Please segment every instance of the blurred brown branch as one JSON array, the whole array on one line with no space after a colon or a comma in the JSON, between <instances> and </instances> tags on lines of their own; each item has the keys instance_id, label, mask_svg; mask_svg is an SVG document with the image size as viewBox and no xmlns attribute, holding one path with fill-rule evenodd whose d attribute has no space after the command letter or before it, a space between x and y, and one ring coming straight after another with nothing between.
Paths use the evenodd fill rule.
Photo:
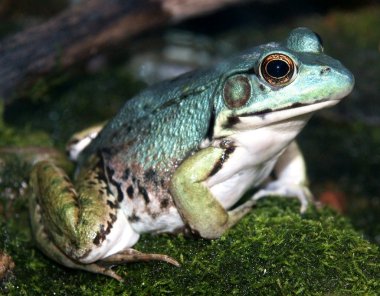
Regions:
<instances>
[{"instance_id":1,"label":"blurred brown branch","mask_svg":"<svg viewBox=\"0 0 380 296\"><path fill-rule=\"evenodd\" d=\"M0 98L6 101L12 97L16 88L27 79L32 80L41 75L49 72L57 66L64 68L90 57L105 48L126 40L142 32L180 20L215 10L228 4L248 1L246 0L125 0L82 0L79 4L75 5L48 21L6 38L0 42Z\"/></svg>"}]
</instances>

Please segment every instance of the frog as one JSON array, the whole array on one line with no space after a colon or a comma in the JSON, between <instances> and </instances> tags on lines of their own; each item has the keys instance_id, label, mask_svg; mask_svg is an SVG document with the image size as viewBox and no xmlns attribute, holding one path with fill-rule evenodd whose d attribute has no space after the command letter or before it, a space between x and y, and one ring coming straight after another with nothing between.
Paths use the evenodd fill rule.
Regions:
<instances>
[{"instance_id":1,"label":"frog","mask_svg":"<svg viewBox=\"0 0 380 296\"><path fill-rule=\"evenodd\" d=\"M300 200L300 212L304 213L313 200L308 184L305 161L295 139L313 114L317 111L337 104L353 90L354 76L340 62L325 54L320 36L307 28L301 27L292 30L284 41L266 43L244 51L211 67L196 70L149 87L127 101L115 117L104 124L74 137L69 146L71 156L77 165L72 179L55 158L42 158L34 163L30 178L32 193L29 204L32 230L37 245L48 257L68 267L106 275L121 281L124 279L111 269L115 265L132 262L156 260L179 266L179 262L166 254L143 253L133 248L142 234L183 233L209 240L218 239L254 208L258 200L269 195Z\"/></svg>"}]
</instances>

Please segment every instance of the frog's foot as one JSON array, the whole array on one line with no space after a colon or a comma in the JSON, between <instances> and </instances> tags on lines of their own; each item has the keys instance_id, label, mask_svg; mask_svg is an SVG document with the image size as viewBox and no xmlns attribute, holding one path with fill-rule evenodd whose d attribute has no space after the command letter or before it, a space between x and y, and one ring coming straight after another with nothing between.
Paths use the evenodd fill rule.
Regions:
<instances>
[{"instance_id":1,"label":"frog's foot","mask_svg":"<svg viewBox=\"0 0 380 296\"><path fill-rule=\"evenodd\" d=\"M124 250L115 254L109 256L103 259L99 260L99 263L103 265L116 265L131 262L136 262L157 261L163 261L176 266L179 267L180 265L176 260L167 255L161 254L143 253L131 248L128 248Z\"/></svg>"},{"instance_id":2,"label":"frog's foot","mask_svg":"<svg viewBox=\"0 0 380 296\"><path fill-rule=\"evenodd\" d=\"M123 281L123 278L110 268L111 266L102 264L97 261L92 263L82 263L78 261L71 258L61 251L49 238L43 227L38 226L36 230L36 242L42 252L59 263L69 268L78 269L94 273L102 274L113 278L119 281Z\"/></svg>"},{"instance_id":3,"label":"frog's foot","mask_svg":"<svg viewBox=\"0 0 380 296\"><path fill-rule=\"evenodd\" d=\"M103 266L103 264L99 263L95 262L97 263L87 264L82 264L78 263L73 265L72 268L74 268L84 270L90 272L104 275L115 279L120 282L123 282L124 280L123 278L110 268L110 266Z\"/></svg>"},{"instance_id":4,"label":"frog's foot","mask_svg":"<svg viewBox=\"0 0 380 296\"><path fill-rule=\"evenodd\" d=\"M298 184L289 183L285 183L281 180L279 180L268 183L266 187L260 190L254 194L251 200L255 202L260 199L267 196L276 196L290 198L296 198L300 201L301 205L300 210L301 214L305 213L310 203L313 202L313 196L308 187Z\"/></svg>"},{"instance_id":5,"label":"frog's foot","mask_svg":"<svg viewBox=\"0 0 380 296\"><path fill-rule=\"evenodd\" d=\"M71 258L60 250L50 239L42 227L38 227L37 231L38 240L37 238L37 243L42 251L47 255L63 265L70 268L79 269L108 276L122 282L125 280L112 269L113 266L131 262L156 261L163 261L179 267L180 265L176 260L166 255L160 254L148 254L137 251L131 248L127 248L117 253L91 263L83 263Z\"/></svg>"},{"instance_id":6,"label":"frog's foot","mask_svg":"<svg viewBox=\"0 0 380 296\"><path fill-rule=\"evenodd\" d=\"M163 261L178 267L181 265L177 261L169 256L162 254L155 254L143 253L131 248L127 248L127 249L102 259L94 263L80 266L80 268L91 272L103 274L122 282L124 279L111 269L112 266L133 262L161 261Z\"/></svg>"}]
</instances>

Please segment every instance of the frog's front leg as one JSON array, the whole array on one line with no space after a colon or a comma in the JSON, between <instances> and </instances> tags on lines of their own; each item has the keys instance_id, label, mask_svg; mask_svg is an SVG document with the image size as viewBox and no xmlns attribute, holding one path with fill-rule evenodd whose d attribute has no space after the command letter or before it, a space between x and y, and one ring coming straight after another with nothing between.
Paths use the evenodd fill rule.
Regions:
<instances>
[{"instance_id":1,"label":"frog's front leg","mask_svg":"<svg viewBox=\"0 0 380 296\"><path fill-rule=\"evenodd\" d=\"M72 184L63 170L50 160L45 160L37 163L33 168L30 180L33 193L30 202L31 222L34 235L39 248L49 257L66 266L85 270L96 273L101 273L121 280L121 278L108 267L111 265L134 261L161 260L177 265L176 261L165 255L157 254L144 254L129 248L137 242L139 235L132 229L126 216L120 208L120 198L110 186L100 162L90 170L85 170L83 174L78 176L76 189Z\"/></svg>"},{"instance_id":2,"label":"frog's front leg","mask_svg":"<svg viewBox=\"0 0 380 296\"><path fill-rule=\"evenodd\" d=\"M219 167L220 163L226 156L227 151L221 148L209 147L199 151L184 161L177 169L172 178L170 190L176 205L182 217L192 230L196 232L203 238L212 239L220 237L225 231L231 227L250 211L255 202L251 200L235 209L231 211L226 211L219 202L212 194L205 182L215 169Z\"/></svg>"},{"instance_id":3,"label":"frog's front leg","mask_svg":"<svg viewBox=\"0 0 380 296\"><path fill-rule=\"evenodd\" d=\"M274 171L275 179L270 181L251 198L254 200L258 200L266 196L294 197L298 198L301 204L300 212L304 214L309 204L313 199L312 193L309 191L305 162L301 152L298 147L297 143L293 141L279 158L275 166Z\"/></svg>"}]
</instances>

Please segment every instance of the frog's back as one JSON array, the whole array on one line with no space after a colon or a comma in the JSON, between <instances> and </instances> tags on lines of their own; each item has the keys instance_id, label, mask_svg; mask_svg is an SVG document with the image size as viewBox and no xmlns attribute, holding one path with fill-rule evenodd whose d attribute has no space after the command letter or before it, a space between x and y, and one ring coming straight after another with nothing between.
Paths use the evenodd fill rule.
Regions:
<instances>
[{"instance_id":1,"label":"frog's back","mask_svg":"<svg viewBox=\"0 0 380 296\"><path fill-rule=\"evenodd\" d=\"M213 122L221 102L215 102L219 85L224 76L228 73L242 71L248 68L252 68L257 56L257 47L241 54L211 68L189 72L176 78L153 85L126 102L122 109L106 126L85 152L83 159L88 155L105 148L112 150L123 151L123 162L135 161L145 169L151 168L168 170L173 164L181 162L190 152L195 150L203 140L212 134Z\"/></svg>"},{"instance_id":2,"label":"frog's back","mask_svg":"<svg viewBox=\"0 0 380 296\"><path fill-rule=\"evenodd\" d=\"M90 147L91 153L105 148L120 152L124 163L130 163L134 161L145 168L154 167L166 167L186 156L187 152L195 148L206 135L212 111L212 104L209 91L217 81L211 81L206 85L194 84L190 74L184 79L169 81L149 88L127 102L117 116L108 123Z\"/></svg>"}]
</instances>

